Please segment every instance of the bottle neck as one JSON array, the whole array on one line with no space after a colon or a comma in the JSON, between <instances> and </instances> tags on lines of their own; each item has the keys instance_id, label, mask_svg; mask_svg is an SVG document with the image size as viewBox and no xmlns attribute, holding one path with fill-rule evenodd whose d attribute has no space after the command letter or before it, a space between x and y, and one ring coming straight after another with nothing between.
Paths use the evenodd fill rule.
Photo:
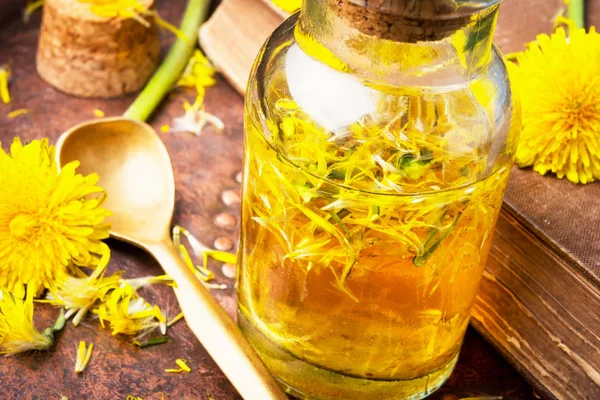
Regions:
<instances>
[{"instance_id":1,"label":"bottle neck","mask_svg":"<svg viewBox=\"0 0 600 400\"><path fill-rule=\"evenodd\" d=\"M341 0L304 0L303 6L295 32L297 43L310 56L338 70L356 75L362 79L378 84L397 86L415 85L430 86L456 84L472 78L485 69L491 60L492 42L498 14L498 0L470 0L470 8L443 7L447 3L456 3L449 0L397 0L391 1Z\"/></svg>"}]
</instances>

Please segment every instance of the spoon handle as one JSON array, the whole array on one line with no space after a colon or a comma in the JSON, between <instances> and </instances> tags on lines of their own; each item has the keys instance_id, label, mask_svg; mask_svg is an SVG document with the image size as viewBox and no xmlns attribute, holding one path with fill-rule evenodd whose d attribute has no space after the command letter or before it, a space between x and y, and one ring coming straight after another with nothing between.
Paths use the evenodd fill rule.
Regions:
<instances>
[{"instance_id":1,"label":"spoon handle","mask_svg":"<svg viewBox=\"0 0 600 400\"><path fill-rule=\"evenodd\" d=\"M209 292L198 280L188 268L179 255L175 247L169 239L163 242L151 244L146 247L161 265L166 273L176 281L177 285L175 291L178 301L189 327L243 398L249 400L269 400L273 399L282 400L288 399L258 356L244 337L235 323Z\"/></svg>"}]
</instances>

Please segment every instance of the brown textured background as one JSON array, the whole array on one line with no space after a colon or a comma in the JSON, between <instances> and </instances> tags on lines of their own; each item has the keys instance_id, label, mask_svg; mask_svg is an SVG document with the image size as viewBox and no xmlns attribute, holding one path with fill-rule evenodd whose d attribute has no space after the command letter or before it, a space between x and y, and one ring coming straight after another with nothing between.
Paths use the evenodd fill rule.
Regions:
<instances>
[{"instance_id":1,"label":"brown textured background","mask_svg":"<svg viewBox=\"0 0 600 400\"><path fill-rule=\"evenodd\" d=\"M57 344L52 351L0 359L0 399L59 399L63 394L71 399L123 399L128 395L140 396L146 399L160 399L161 392L169 399L207 399L210 394L215 400L238 399L237 394L183 323L179 323L169 330L170 343L141 350L135 349L126 337L112 337L109 331L101 330L96 320L88 319L76 329L70 325L58 335ZM200 138L189 135L162 135L173 160L177 188L175 221L185 226L208 244L221 235L234 237L236 232L219 229L211 222L219 212L228 211L238 215L237 207L226 207L220 200L220 193L225 189L239 189L234 177L241 168L242 140L242 99L221 79L215 88L209 89L206 100L206 109L218 116L226 123L226 130L220 134L209 128ZM62 131L79 122L93 118L93 109L100 108L108 115L119 115L132 100L132 96L110 101L84 100L67 97L44 84L35 73L35 49L38 33L39 13L27 26L20 21L20 13L25 2L18 0L0 0L0 64L11 60L15 79L11 86L13 102L7 106L0 103L0 140L5 149L15 135L27 139L47 137L54 141ZM532 391L519 375L475 332L469 330L458 367L445 387L434 398L449 400L475 395L501 395L508 399L533 399ZM550 28L555 8L562 0L542 0L538 1L506 0L501 14L504 21L499 32L498 41L505 51L518 50L517 43L506 41L511 29L516 29L525 40L533 39L542 25ZM148 255L129 246L111 240L113 251L110 271L125 269L129 277L161 274L160 268ZM169 288L157 286L141 291L142 295L173 315L177 312L175 299ZM175 92L150 121L154 127L169 123L172 117L182 113L179 98L191 95ZM95 347L90 365L80 377L73 373L76 345L80 339L93 342ZM158 0L158 9L168 21L178 21L184 4L183 0ZM192 373L178 375L166 374L162 370L173 366L177 357L189 359ZM36 318L39 329L47 326L56 315L56 311L42 306ZM235 302L230 289L215 294L227 310L233 313ZM6 118L6 113L19 108L29 108L32 113L10 120ZM219 281L232 284L231 280L223 277L217 264L212 264ZM165 33L163 48L172 38Z\"/></svg>"}]
</instances>

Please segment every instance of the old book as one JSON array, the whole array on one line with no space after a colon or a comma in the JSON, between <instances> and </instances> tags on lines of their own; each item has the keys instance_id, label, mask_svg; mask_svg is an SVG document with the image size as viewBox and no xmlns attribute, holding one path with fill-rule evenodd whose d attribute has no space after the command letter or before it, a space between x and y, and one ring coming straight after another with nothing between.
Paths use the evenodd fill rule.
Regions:
<instances>
[{"instance_id":1,"label":"old book","mask_svg":"<svg viewBox=\"0 0 600 400\"><path fill-rule=\"evenodd\" d=\"M474 305L472 323L532 384L542 397L550 399L600 399L600 202L600 183L580 186L552 177L543 177L532 171L514 168L478 297ZM200 33L202 47L224 75L240 93L244 92L250 68L263 43L286 16L264 0L224 0ZM553 20L563 6L563 0L504 0L502 7L495 41L506 52L518 51L540 33L551 33ZM592 7L589 17L591 23L600 21L600 7Z\"/></svg>"},{"instance_id":2,"label":"old book","mask_svg":"<svg viewBox=\"0 0 600 400\"><path fill-rule=\"evenodd\" d=\"M203 49L220 71L240 93L244 92L251 67L262 45L275 28L283 22L287 15L266 0L226 0L221 3L212 16L203 26L200 31L200 41Z\"/></svg>"}]
</instances>

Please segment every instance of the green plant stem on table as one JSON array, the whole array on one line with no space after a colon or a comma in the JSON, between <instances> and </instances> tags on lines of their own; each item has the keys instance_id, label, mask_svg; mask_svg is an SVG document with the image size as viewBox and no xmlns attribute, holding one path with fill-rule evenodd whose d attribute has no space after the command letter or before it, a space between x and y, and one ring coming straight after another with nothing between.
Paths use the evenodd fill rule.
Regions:
<instances>
[{"instance_id":1,"label":"green plant stem on table","mask_svg":"<svg viewBox=\"0 0 600 400\"><path fill-rule=\"evenodd\" d=\"M569 0L568 5L568 18L572 20L577 28L585 28L585 0Z\"/></svg>"},{"instance_id":2,"label":"green plant stem on table","mask_svg":"<svg viewBox=\"0 0 600 400\"><path fill-rule=\"evenodd\" d=\"M206 18L211 0L189 0L188 4L181 22L180 31L187 37L187 41L178 37L163 62L154 75L137 98L124 113L124 117L145 121L158 105L165 95L173 86L186 66L191 55L196 46L199 27Z\"/></svg>"}]
</instances>

